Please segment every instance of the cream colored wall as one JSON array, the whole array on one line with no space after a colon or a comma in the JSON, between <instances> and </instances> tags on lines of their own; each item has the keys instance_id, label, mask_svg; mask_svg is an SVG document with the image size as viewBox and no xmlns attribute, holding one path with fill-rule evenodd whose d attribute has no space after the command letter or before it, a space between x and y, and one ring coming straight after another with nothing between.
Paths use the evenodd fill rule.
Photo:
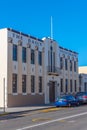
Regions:
<instances>
[{"instance_id":1,"label":"cream colored wall","mask_svg":"<svg viewBox=\"0 0 87 130\"><path fill-rule=\"evenodd\" d=\"M0 107L3 107L4 105L4 95L5 95L5 106L7 106L7 29L4 29L0 30ZM3 80L4 77L5 79L5 94L4 93Z\"/></svg>"},{"instance_id":2,"label":"cream colored wall","mask_svg":"<svg viewBox=\"0 0 87 130\"><path fill-rule=\"evenodd\" d=\"M44 82L45 80L44 84L45 98L45 102L46 104L50 103L49 94L49 87L48 83L51 81L55 82L56 83L55 88L55 99L58 98L56 97L60 95L60 87L59 89L58 85L60 81L59 80L59 76L53 75L48 75L47 68L49 66L48 55L48 50L49 52L51 45L53 49L53 52L55 52L55 67L59 67L60 63L59 65L59 50L58 52L59 48L59 47L57 43L49 38L44 38L44 40L43 38L45 47L44 54L44 62L45 60L44 65ZM51 42L52 40L52 44Z\"/></svg>"},{"instance_id":3,"label":"cream colored wall","mask_svg":"<svg viewBox=\"0 0 87 130\"><path fill-rule=\"evenodd\" d=\"M78 68L78 72L81 73L87 74L87 66L83 66Z\"/></svg>"},{"instance_id":4,"label":"cream colored wall","mask_svg":"<svg viewBox=\"0 0 87 130\"><path fill-rule=\"evenodd\" d=\"M41 46L38 44L41 42L37 41L39 43L37 44L36 45L36 41L35 39L33 44L32 41L33 40L32 38L30 43L28 43L32 46L31 47L27 47L28 41L29 38L25 36L21 35L22 37L22 45L18 45L18 41L21 39L17 39L16 36L16 35L20 35L15 33L14 32L15 36L15 37L12 36L13 32L9 31L8 32L8 36L11 37L12 37L13 41L14 42L7 45L9 45L8 58L9 56L8 61L8 76L9 74L8 78L9 76L8 81L9 81L8 84L9 88L8 89L9 94L12 94L12 73L14 73L18 74L18 90L17 95L20 94L22 94L22 74L25 74L27 77L27 90L26 94L31 94L31 75L34 75L35 77L35 94L40 92L37 91L39 90L38 87L38 82L39 76L43 76L42 77L44 80L43 75L44 77L43 72L44 74L43 69L42 67L44 63L43 61L42 64L43 62L42 66L41 66L38 65L38 51L40 51L43 53L41 54L44 54L43 52L42 50L44 45L43 46L43 42ZM12 52L13 54L12 50L13 44L16 44L18 48L18 60L16 62L12 60ZM26 58L27 62L26 63L22 63L22 47L26 47L27 56L27 60ZM31 64L31 49L34 49L35 51L35 64ZM38 49L35 48L35 46L38 46ZM42 95L44 92L44 88L43 90ZM43 57L44 59L44 55L43 55ZM43 86L41 87L45 88Z\"/></svg>"},{"instance_id":5,"label":"cream colored wall","mask_svg":"<svg viewBox=\"0 0 87 130\"><path fill-rule=\"evenodd\" d=\"M3 101L3 77L5 77L5 84L6 96L5 102L6 100L6 107L7 105L7 99L8 94L10 95L14 96L13 95L12 90L12 74L14 73L18 74L18 85L17 91L18 89L17 95L19 94L23 95L22 92L22 74L26 74L27 78L27 90L26 94L31 94L31 75L35 75L35 94L39 94L38 91L38 80L39 76L42 76L43 81L42 79L43 87L42 85L43 90L42 94L45 94L45 103L49 103L49 87L48 85L49 81L53 81L56 82L57 85L60 84L60 78L63 78L64 82L64 86L65 84L65 80L66 78L70 80L71 79L73 79L74 82L75 78L78 82L78 72L75 73L74 71L70 72L68 68L68 71L65 71L65 69L63 69L60 74L59 76L51 75L50 77L47 72L48 60L48 51L50 48L51 44L52 44L53 50L54 53L55 51L55 65L56 67L60 67L60 59L59 55L66 54L66 52L60 53L60 50L58 45L57 42L53 41L53 43L51 43L50 39L48 38L44 40L44 44L43 42L41 47L40 45L35 43L36 39L35 41L34 39L34 43L30 42L31 47L29 49L27 46L28 41L28 37L24 36L22 36L22 45L18 45L18 41L21 40L17 38L16 35L21 35L19 34L14 33L15 35L15 37L13 37L13 33L12 31L8 31L8 36L7 33L7 29L4 29L0 31L0 44L1 42L0 49L0 55L1 53L0 62L0 72L1 94L1 99L0 106L3 106L4 102ZM12 60L12 53L13 44L16 44L18 47L18 61L16 62ZM26 47L27 51L27 63L22 63L22 46ZM35 64L33 65L32 66L30 57L31 53L31 49L34 49L35 51ZM42 51L42 66L39 66L38 63L38 51ZM60 87L56 86L56 89L55 98L60 95ZM13 43L8 43L8 46L7 43L7 38L10 37L13 39ZM35 46L38 46L38 48L36 51ZM31 37L31 41L33 40ZM68 61L68 65L69 67L69 63ZM71 54L70 52L69 57ZM77 55L76 58L78 58ZM44 46L44 51L43 49ZM74 66L74 61L73 64ZM78 68L78 63L77 66ZM7 60L8 58L8 62ZM63 67L65 68L65 66ZM8 90L7 88L8 86ZM7 91L8 93L7 95ZM39 41L38 42L39 44ZM67 58L67 55L66 56ZM65 90L64 91L65 93Z\"/></svg>"},{"instance_id":6,"label":"cream colored wall","mask_svg":"<svg viewBox=\"0 0 87 130\"><path fill-rule=\"evenodd\" d=\"M70 78L72 81L72 86L73 84L72 89L72 93L75 93L74 86L74 80L76 80L77 84L77 92L79 89L78 74L78 60L77 62L78 56L79 55L72 53L74 52L69 52L63 49L60 49L60 57L63 57L63 69L61 69L60 80L62 77L63 81L63 93L61 93L61 94L65 93L65 79L68 79L68 92L67 93L71 93L70 90ZM68 68L69 69L65 70L65 59L67 59L68 63ZM76 65L77 64L76 66L76 70L77 70L75 73L74 70L74 61L76 61ZM72 62L72 71L70 71L70 59Z\"/></svg>"}]
</instances>

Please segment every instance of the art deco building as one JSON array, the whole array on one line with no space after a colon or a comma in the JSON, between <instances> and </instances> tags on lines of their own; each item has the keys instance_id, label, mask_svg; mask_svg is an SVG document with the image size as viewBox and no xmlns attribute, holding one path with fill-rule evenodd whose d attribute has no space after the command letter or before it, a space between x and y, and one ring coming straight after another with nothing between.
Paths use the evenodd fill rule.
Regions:
<instances>
[{"instance_id":1,"label":"art deco building","mask_svg":"<svg viewBox=\"0 0 87 130\"><path fill-rule=\"evenodd\" d=\"M0 96L0 107L3 107L5 103L5 107L18 106L32 105L39 104L47 104L55 101L56 97L61 95L70 93L75 94L78 90L79 86L78 83L78 54L75 52L64 48L58 45L60 44L55 41L55 40L48 38L43 38L42 40L37 38L9 28L5 28L0 30Z\"/></svg>"}]
</instances>

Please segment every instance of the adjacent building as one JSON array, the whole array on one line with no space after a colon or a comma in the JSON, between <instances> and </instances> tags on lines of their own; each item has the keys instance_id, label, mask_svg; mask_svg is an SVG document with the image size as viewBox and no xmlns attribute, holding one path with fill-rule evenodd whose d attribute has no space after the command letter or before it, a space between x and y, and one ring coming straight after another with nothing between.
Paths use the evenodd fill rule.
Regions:
<instances>
[{"instance_id":1,"label":"adjacent building","mask_svg":"<svg viewBox=\"0 0 87 130\"><path fill-rule=\"evenodd\" d=\"M86 92L87 92L87 66L83 66L79 67L79 91Z\"/></svg>"},{"instance_id":2,"label":"adjacent building","mask_svg":"<svg viewBox=\"0 0 87 130\"><path fill-rule=\"evenodd\" d=\"M78 90L79 92L78 71L78 53L75 52L64 48L59 45L55 40L46 37L42 39L37 38L23 33L9 28L5 28L0 30L0 55L1 53L0 60L0 107L4 107L4 103L6 107L21 106L39 104L47 104L55 101L56 98L61 95L70 93L75 94Z\"/></svg>"},{"instance_id":3,"label":"adjacent building","mask_svg":"<svg viewBox=\"0 0 87 130\"><path fill-rule=\"evenodd\" d=\"M79 69L79 73L82 73L87 74L87 66L80 66Z\"/></svg>"}]
</instances>

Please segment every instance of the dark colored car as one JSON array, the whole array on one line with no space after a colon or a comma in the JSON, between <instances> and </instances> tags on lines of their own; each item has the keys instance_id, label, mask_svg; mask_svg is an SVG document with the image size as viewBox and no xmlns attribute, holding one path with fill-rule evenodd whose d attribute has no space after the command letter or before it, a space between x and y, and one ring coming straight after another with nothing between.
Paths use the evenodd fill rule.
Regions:
<instances>
[{"instance_id":1,"label":"dark colored car","mask_svg":"<svg viewBox=\"0 0 87 130\"><path fill-rule=\"evenodd\" d=\"M87 103L87 92L78 92L75 96L77 100L78 100L80 104L84 104Z\"/></svg>"},{"instance_id":2,"label":"dark colored car","mask_svg":"<svg viewBox=\"0 0 87 130\"><path fill-rule=\"evenodd\" d=\"M55 100L55 105L56 107L61 106L70 106L68 107L73 106L78 106L79 104L78 100L73 96L71 95L66 95L64 96L63 96L59 98L57 98L56 102Z\"/></svg>"}]
</instances>

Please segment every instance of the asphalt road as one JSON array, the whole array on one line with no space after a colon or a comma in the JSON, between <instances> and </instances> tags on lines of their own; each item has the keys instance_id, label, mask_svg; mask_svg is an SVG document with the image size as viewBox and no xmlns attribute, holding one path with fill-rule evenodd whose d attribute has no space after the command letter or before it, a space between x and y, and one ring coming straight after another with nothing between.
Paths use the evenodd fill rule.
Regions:
<instances>
[{"instance_id":1,"label":"asphalt road","mask_svg":"<svg viewBox=\"0 0 87 130\"><path fill-rule=\"evenodd\" d=\"M2 117L0 117L0 130L87 130L87 105L84 106L68 108L57 108L41 110L27 113L15 114L6 115Z\"/></svg>"}]
</instances>

